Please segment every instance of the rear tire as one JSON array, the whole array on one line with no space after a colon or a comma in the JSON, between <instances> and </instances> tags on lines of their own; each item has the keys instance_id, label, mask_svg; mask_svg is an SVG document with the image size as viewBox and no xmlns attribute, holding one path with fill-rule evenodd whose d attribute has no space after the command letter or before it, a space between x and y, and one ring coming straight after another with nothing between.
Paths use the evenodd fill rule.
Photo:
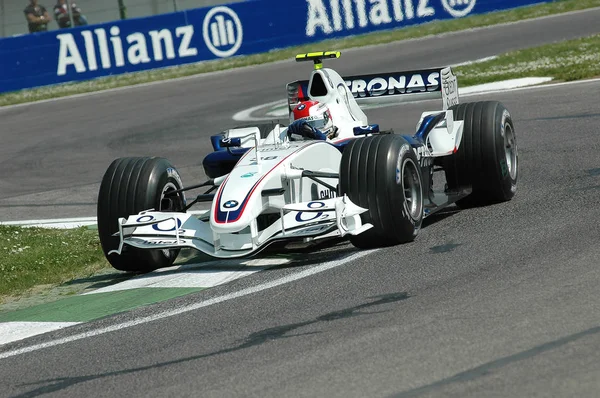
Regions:
<instances>
[{"instance_id":1,"label":"rear tire","mask_svg":"<svg viewBox=\"0 0 600 398\"><path fill-rule=\"evenodd\" d=\"M480 102L459 104L451 108L454 112L455 120L464 120L464 129L462 139L457 153L443 158L442 165L445 171L449 190L458 190L471 186L473 191L469 196L456 202L461 207L468 207L508 201L516 194L518 171L518 159L515 129L510 113L502 103L495 101Z\"/></svg>"},{"instance_id":2,"label":"rear tire","mask_svg":"<svg viewBox=\"0 0 600 398\"><path fill-rule=\"evenodd\" d=\"M117 159L109 166L102 180L99 192L97 212L99 237L104 254L111 265L118 270L132 272L149 272L159 268L171 266L179 253L179 249L152 250L140 249L125 245L121 254L108 254L109 251L117 249L120 241L118 236L113 236L118 230L118 218L137 214L144 210L154 209L158 211L182 211L185 207L185 198L183 193L170 197L165 197L165 193L183 188L181 180L177 171L167 159L146 157L140 158L129 157Z\"/></svg>"},{"instance_id":3,"label":"rear tire","mask_svg":"<svg viewBox=\"0 0 600 398\"><path fill-rule=\"evenodd\" d=\"M369 210L361 215L362 223L372 223L373 228L351 238L352 244L360 248L368 248L394 245L414 240L420 230L423 218L423 193L420 167L416 155L408 142L403 137L392 135L378 135L353 140L344 148L340 168L340 193L347 195L352 202Z\"/></svg>"}]
</instances>

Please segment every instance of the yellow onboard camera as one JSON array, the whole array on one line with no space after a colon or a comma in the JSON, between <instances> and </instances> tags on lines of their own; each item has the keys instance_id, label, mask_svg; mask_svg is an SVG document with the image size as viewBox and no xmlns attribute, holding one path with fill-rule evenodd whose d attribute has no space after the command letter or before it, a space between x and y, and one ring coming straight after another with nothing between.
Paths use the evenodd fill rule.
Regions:
<instances>
[{"instance_id":1,"label":"yellow onboard camera","mask_svg":"<svg viewBox=\"0 0 600 398\"><path fill-rule=\"evenodd\" d=\"M341 52L337 51L327 51L325 52L313 52L301 54L296 55L296 61L299 62L309 61L313 61L315 66L315 70L322 68L322 60L326 58L341 58Z\"/></svg>"}]
</instances>

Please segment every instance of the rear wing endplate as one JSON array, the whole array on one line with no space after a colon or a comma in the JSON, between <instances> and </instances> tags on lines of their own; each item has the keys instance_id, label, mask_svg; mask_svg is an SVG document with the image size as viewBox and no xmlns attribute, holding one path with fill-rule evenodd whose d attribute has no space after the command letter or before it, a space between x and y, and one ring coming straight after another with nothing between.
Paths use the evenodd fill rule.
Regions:
<instances>
[{"instance_id":1,"label":"rear wing endplate","mask_svg":"<svg viewBox=\"0 0 600 398\"><path fill-rule=\"evenodd\" d=\"M437 68L415 71L409 71L390 73L384 73L343 77L347 87L359 105L409 102L417 100L442 98L444 111L459 102L457 79L450 67ZM301 101L310 100L309 80L303 80L287 84L288 104L291 110Z\"/></svg>"}]
</instances>

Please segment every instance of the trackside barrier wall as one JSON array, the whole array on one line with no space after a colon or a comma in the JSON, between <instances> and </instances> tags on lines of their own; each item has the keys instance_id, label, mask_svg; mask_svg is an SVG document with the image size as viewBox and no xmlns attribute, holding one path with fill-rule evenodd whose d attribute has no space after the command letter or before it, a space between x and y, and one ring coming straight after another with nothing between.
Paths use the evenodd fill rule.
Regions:
<instances>
[{"instance_id":1,"label":"trackside barrier wall","mask_svg":"<svg viewBox=\"0 0 600 398\"><path fill-rule=\"evenodd\" d=\"M230 5L196 9L144 18L131 19L65 30L61 30L0 39L0 93L59 83L85 80L99 77L179 65L240 55L257 54L280 48L413 25L436 20L457 18L545 2L538 0L251 0ZM323 50L318 45L314 50Z\"/></svg>"}]
</instances>

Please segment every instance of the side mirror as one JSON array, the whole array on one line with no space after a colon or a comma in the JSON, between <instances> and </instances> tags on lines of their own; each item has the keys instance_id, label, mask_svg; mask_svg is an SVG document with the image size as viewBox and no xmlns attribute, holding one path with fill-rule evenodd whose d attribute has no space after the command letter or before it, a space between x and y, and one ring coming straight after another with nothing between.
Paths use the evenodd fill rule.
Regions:
<instances>
[{"instance_id":1,"label":"side mirror","mask_svg":"<svg viewBox=\"0 0 600 398\"><path fill-rule=\"evenodd\" d=\"M222 148L239 147L241 147L242 143L241 142L241 138L222 138L219 143Z\"/></svg>"}]
</instances>

